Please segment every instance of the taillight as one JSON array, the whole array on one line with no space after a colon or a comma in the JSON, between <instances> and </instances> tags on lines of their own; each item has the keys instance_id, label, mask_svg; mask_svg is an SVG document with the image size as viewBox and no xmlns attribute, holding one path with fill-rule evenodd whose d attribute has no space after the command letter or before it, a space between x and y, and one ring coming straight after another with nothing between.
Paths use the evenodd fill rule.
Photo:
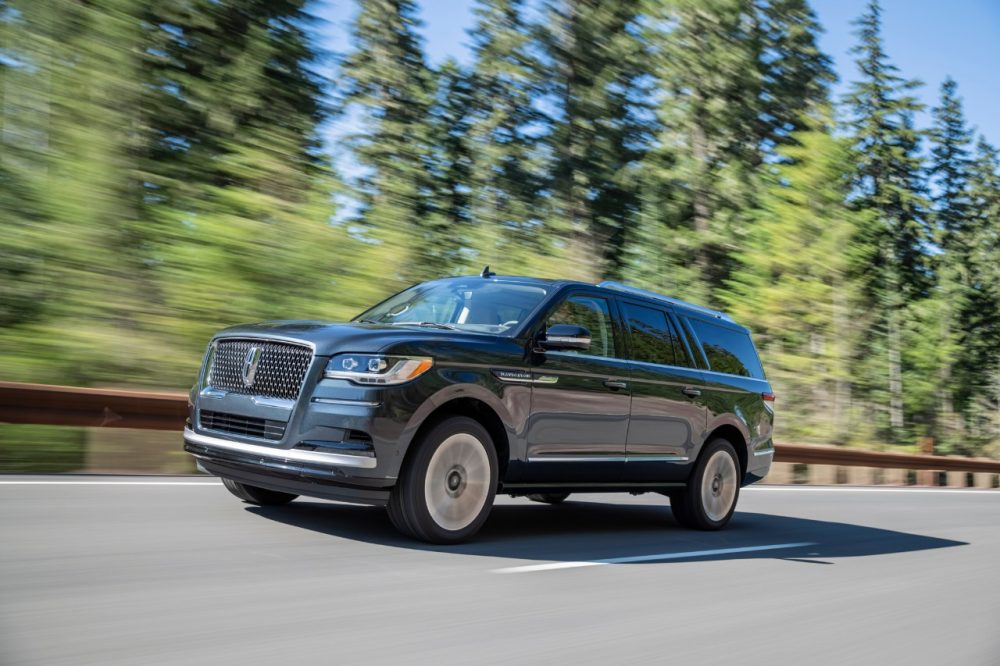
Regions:
<instances>
[{"instance_id":1,"label":"taillight","mask_svg":"<svg viewBox=\"0 0 1000 666\"><path fill-rule=\"evenodd\" d=\"M761 392L761 398L765 401L770 402L774 402L776 398L775 394L771 392Z\"/></svg>"}]
</instances>

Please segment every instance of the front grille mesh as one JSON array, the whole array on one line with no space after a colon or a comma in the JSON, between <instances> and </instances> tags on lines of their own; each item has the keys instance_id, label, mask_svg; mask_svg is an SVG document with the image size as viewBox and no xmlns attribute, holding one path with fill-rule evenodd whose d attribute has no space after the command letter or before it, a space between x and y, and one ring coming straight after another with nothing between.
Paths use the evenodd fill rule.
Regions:
<instances>
[{"instance_id":1,"label":"front grille mesh","mask_svg":"<svg viewBox=\"0 0 1000 666\"><path fill-rule=\"evenodd\" d=\"M284 434L285 426L283 422L212 411L202 410L200 416L202 428L234 434L273 440L280 440Z\"/></svg>"},{"instance_id":2,"label":"front grille mesh","mask_svg":"<svg viewBox=\"0 0 1000 666\"><path fill-rule=\"evenodd\" d=\"M296 400L312 359L312 352L309 348L294 344L260 340L234 339L222 339L217 341L208 376L208 386L232 393ZM260 356L255 376L249 386L244 383L244 365L252 348L260 348Z\"/></svg>"}]
</instances>

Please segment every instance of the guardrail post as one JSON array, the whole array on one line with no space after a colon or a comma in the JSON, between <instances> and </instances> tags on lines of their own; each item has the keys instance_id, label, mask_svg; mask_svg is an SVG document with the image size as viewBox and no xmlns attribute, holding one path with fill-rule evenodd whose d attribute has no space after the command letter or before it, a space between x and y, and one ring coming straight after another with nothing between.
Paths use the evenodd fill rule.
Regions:
<instances>
[{"instance_id":1,"label":"guardrail post","mask_svg":"<svg viewBox=\"0 0 1000 666\"><path fill-rule=\"evenodd\" d=\"M885 485L898 486L902 486L906 485L906 470L895 468L888 468L883 471L883 481Z\"/></svg>"},{"instance_id":2,"label":"guardrail post","mask_svg":"<svg viewBox=\"0 0 1000 666\"><path fill-rule=\"evenodd\" d=\"M947 471L947 487L966 487L966 472Z\"/></svg>"},{"instance_id":3,"label":"guardrail post","mask_svg":"<svg viewBox=\"0 0 1000 666\"><path fill-rule=\"evenodd\" d=\"M974 486L977 488L992 488L995 475L991 473L977 472L974 475Z\"/></svg>"},{"instance_id":4,"label":"guardrail post","mask_svg":"<svg viewBox=\"0 0 1000 666\"><path fill-rule=\"evenodd\" d=\"M836 482L836 467L828 465L809 464L809 485L834 485Z\"/></svg>"},{"instance_id":5,"label":"guardrail post","mask_svg":"<svg viewBox=\"0 0 1000 666\"><path fill-rule=\"evenodd\" d=\"M847 468L847 485L873 485L874 469L869 467L853 466Z\"/></svg>"},{"instance_id":6,"label":"guardrail post","mask_svg":"<svg viewBox=\"0 0 1000 666\"><path fill-rule=\"evenodd\" d=\"M769 472L763 482L767 484L789 484L793 483L793 463L786 463L777 462L772 464Z\"/></svg>"}]
</instances>

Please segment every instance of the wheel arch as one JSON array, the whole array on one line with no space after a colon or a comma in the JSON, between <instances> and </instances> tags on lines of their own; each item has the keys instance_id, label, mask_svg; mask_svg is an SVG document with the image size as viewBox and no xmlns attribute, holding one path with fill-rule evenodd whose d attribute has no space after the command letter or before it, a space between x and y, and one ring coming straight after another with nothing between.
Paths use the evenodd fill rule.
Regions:
<instances>
[{"instance_id":1,"label":"wheel arch","mask_svg":"<svg viewBox=\"0 0 1000 666\"><path fill-rule=\"evenodd\" d=\"M471 395L467 391L449 391L447 396L435 396L435 400L424 410L415 414L405 431L410 434L406 439L404 456L399 469L404 469L422 437L437 424L443 420L452 416L465 416L478 422L486 429L493 441L500 467L498 479L503 480L510 460L510 444L512 436L509 415L501 402L487 391L485 396L478 391Z\"/></svg>"},{"instance_id":2,"label":"wheel arch","mask_svg":"<svg viewBox=\"0 0 1000 666\"><path fill-rule=\"evenodd\" d=\"M740 467L740 479L744 478L748 470L749 459L748 452L748 440L742 430L732 423L723 423L718 425L710 431L706 438L702 447L702 453L705 449L707 444L716 439L721 438L730 442L735 449Z\"/></svg>"}]
</instances>

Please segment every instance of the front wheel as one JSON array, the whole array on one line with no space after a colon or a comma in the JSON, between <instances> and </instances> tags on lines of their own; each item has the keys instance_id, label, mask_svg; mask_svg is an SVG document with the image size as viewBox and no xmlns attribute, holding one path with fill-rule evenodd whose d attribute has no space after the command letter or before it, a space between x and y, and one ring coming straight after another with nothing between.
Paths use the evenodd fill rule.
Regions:
<instances>
[{"instance_id":1,"label":"front wheel","mask_svg":"<svg viewBox=\"0 0 1000 666\"><path fill-rule=\"evenodd\" d=\"M441 421L416 443L413 457L408 462L390 496L388 510L391 521L400 532L430 543L449 544L464 541L476 533L485 522L492 507L498 481L498 460L491 437L483 426L472 418L456 416Z\"/></svg>"},{"instance_id":2,"label":"front wheel","mask_svg":"<svg viewBox=\"0 0 1000 666\"><path fill-rule=\"evenodd\" d=\"M702 452L685 489L670 494L671 509L677 522L686 527L703 530L719 530L728 523L736 507L740 489L739 464L734 448L727 439L715 439Z\"/></svg>"},{"instance_id":3,"label":"front wheel","mask_svg":"<svg viewBox=\"0 0 1000 666\"><path fill-rule=\"evenodd\" d=\"M275 491L254 486L235 481L227 478L222 478L223 485L234 495L246 502L261 506L278 506L286 504L296 499L298 495Z\"/></svg>"}]
</instances>

